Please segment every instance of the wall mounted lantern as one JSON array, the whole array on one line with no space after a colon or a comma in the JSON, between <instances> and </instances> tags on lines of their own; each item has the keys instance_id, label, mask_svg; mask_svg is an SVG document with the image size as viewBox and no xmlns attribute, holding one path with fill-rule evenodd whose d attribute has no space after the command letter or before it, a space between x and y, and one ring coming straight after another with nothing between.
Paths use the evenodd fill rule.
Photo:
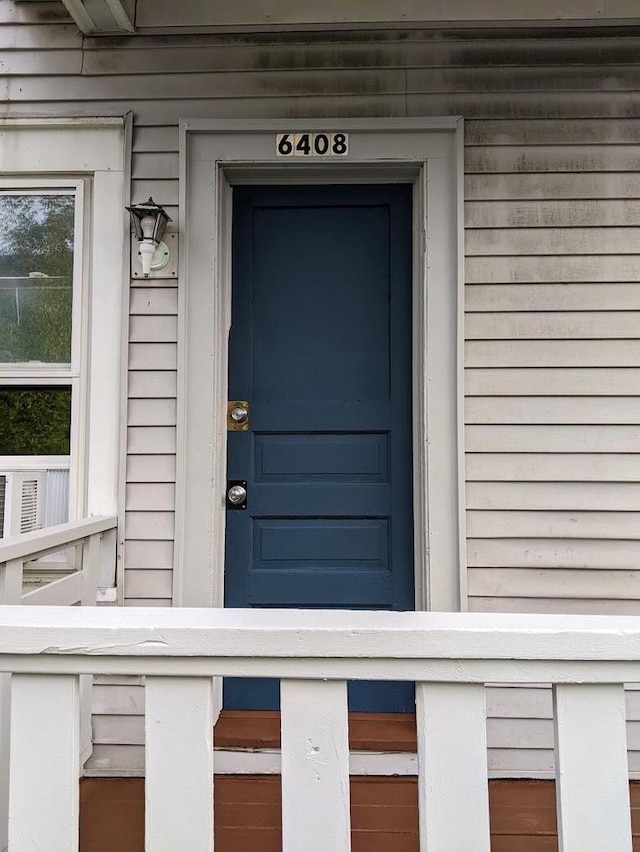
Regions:
<instances>
[{"instance_id":1,"label":"wall mounted lantern","mask_svg":"<svg viewBox=\"0 0 640 852\"><path fill-rule=\"evenodd\" d=\"M150 196L147 202L126 207L130 214L132 227L136 237L139 241L138 255L143 271L143 275L146 279L152 271L156 271L165 267L168 263L170 254L168 246L162 240L167 223L171 220L163 208L156 204Z\"/></svg>"}]
</instances>

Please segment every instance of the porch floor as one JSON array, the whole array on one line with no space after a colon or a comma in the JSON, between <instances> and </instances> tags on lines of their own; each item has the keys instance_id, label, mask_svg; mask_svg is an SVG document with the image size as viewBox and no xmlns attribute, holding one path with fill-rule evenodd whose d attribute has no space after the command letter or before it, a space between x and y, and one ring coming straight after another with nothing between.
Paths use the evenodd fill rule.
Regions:
<instances>
[{"instance_id":1,"label":"porch floor","mask_svg":"<svg viewBox=\"0 0 640 852\"><path fill-rule=\"evenodd\" d=\"M415 778L360 777L351 779L352 852L419 852L418 839L417 782ZM216 799L215 808L216 852L281 852L280 805L280 778L276 776L218 776L215 781ZM492 780L489 787L490 800L492 852L557 852L555 786L554 781L512 780ZM144 779L91 779L82 779L80 790L80 852L144 852ZM631 793L634 852L640 852L640 783L632 783Z\"/></svg>"}]
</instances>

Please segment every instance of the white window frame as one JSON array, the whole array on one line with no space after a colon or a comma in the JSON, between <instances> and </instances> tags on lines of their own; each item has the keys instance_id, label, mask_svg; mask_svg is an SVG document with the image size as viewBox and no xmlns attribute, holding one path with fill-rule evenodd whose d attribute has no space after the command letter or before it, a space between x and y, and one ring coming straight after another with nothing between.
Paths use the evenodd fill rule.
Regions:
<instances>
[{"instance_id":1,"label":"white window frame","mask_svg":"<svg viewBox=\"0 0 640 852\"><path fill-rule=\"evenodd\" d=\"M244 183L370 183L403 182L413 185L413 428L416 609L453 611L466 608L462 379L463 257L463 149L462 118L448 117L440 119L184 120L180 129L180 204L183 245L180 274L178 345L178 426L174 584L174 606L223 606L225 527L227 351L231 309L231 238L232 186ZM277 158L275 148L276 133L308 132L349 132L349 155L342 162Z\"/></svg>"},{"instance_id":2,"label":"white window frame","mask_svg":"<svg viewBox=\"0 0 640 852\"><path fill-rule=\"evenodd\" d=\"M0 363L0 389L13 386L48 387L58 386L67 387L71 390L71 419L69 455L0 456L0 470L6 471L30 469L45 470L63 467L69 470L69 519L74 520L81 516L81 494L78 487L78 476L79 448L82 432L80 425L83 421L85 395L82 380L86 372L86 347L82 346L82 332L86 325L87 301L84 268L85 205L88 187L86 179L73 179L65 180L45 179L39 180L20 176L12 179L3 175L0 179L0 190L3 195L46 195L57 194L74 196L74 245L72 279L71 351L69 364L32 362L22 363ZM29 459L28 465L17 466L17 459Z\"/></svg>"},{"instance_id":3,"label":"white window frame","mask_svg":"<svg viewBox=\"0 0 640 852\"><path fill-rule=\"evenodd\" d=\"M128 120L115 118L1 119L0 124L0 161L2 165L1 189L53 191L68 187L76 192L76 244L74 248L74 277L71 366L48 365L33 369L2 366L1 384L72 385L72 419L70 465L70 520L93 515L110 515L118 512L121 459L123 364L123 308L128 298L125 252L129 242L126 218L123 213L128 175L126 152L129 130ZM7 470L66 466L63 456L2 456L0 466Z\"/></svg>"}]
</instances>

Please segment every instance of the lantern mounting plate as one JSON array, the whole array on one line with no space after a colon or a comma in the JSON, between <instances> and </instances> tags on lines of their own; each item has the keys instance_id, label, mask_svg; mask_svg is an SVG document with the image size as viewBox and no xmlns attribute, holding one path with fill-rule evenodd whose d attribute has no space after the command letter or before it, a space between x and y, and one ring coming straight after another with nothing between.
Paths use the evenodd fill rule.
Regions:
<instances>
[{"instance_id":1,"label":"lantern mounting plate","mask_svg":"<svg viewBox=\"0 0 640 852\"><path fill-rule=\"evenodd\" d=\"M156 248L153 257L151 270L147 280L177 278L178 262L178 242L177 233L171 232L165 232L162 241ZM144 279L142 267L139 256L140 241L132 234L131 243L131 276L136 279ZM164 251L168 251L168 256L164 256ZM161 265L156 265L158 260Z\"/></svg>"}]
</instances>

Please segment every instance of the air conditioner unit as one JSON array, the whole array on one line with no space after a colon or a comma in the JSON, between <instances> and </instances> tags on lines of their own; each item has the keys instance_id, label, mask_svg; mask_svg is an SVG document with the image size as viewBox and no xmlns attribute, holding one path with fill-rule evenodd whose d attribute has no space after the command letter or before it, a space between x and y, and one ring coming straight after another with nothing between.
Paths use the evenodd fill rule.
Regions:
<instances>
[{"instance_id":1,"label":"air conditioner unit","mask_svg":"<svg viewBox=\"0 0 640 852\"><path fill-rule=\"evenodd\" d=\"M47 473L35 471L19 471L0 474L0 537L8 537L40 529L44 524L46 493L46 483Z\"/></svg>"}]
</instances>

